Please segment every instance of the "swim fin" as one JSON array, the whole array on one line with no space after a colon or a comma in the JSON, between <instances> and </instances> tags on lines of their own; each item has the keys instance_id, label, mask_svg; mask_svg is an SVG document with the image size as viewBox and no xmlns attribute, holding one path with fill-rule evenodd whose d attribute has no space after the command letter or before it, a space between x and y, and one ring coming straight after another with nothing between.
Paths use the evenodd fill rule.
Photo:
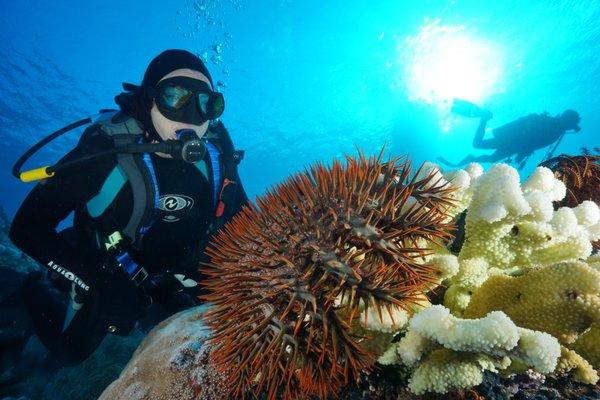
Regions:
<instances>
[{"instance_id":1,"label":"swim fin","mask_svg":"<svg viewBox=\"0 0 600 400\"><path fill-rule=\"evenodd\" d=\"M484 109L469 101L462 99L454 98L452 104L451 111L462 116L472 118L474 117L481 118L491 119L492 115L490 111Z\"/></svg>"}]
</instances>

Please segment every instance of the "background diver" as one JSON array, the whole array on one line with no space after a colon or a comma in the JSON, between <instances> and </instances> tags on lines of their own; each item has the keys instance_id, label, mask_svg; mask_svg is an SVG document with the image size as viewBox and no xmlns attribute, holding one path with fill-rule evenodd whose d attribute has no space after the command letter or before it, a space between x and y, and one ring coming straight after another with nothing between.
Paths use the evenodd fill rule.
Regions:
<instances>
[{"instance_id":1,"label":"background diver","mask_svg":"<svg viewBox=\"0 0 600 400\"><path fill-rule=\"evenodd\" d=\"M140 320L146 320L149 327L172 314L199 303L199 262L207 261L204 250L211 236L249 202L236 169L244 153L235 150L223 123L218 120L224 109L223 95L214 91L209 71L198 57L184 50L167 50L153 59L145 72L141 85L123 84L126 91L114 99L121 108L85 130L77 146L64 157L43 183L35 186L21 205L13 221L9 236L15 245L47 269L47 274L38 273L28 277L14 300L25 303L30 315L32 328L54 358L66 365L78 364L94 351L108 332L126 336ZM176 148L183 135L194 137L187 149L195 161L165 153L171 148ZM130 149L164 144L164 152L110 153L119 144ZM74 211L74 226L59 232L56 227ZM26 337L16 345L24 346ZM71 163L78 165L61 169Z\"/></svg>"},{"instance_id":2,"label":"background diver","mask_svg":"<svg viewBox=\"0 0 600 400\"><path fill-rule=\"evenodd\" d=\"M537 114L529 114L492 130L492 137L484 138L487 123L492 117L492 113L464 100L454 99L452 111L463 116L480 118L480 122L475 134L472 144L474 148L496 150L492 154L476 156L468 155L456 164L438 156L438 160L447 165L457 167L473 162L498 162L502 161L513 162L521 169L530 155L536 150L546 147L555 143L555 145L545 158L549 158L560 142L564 134L569 131L580 132L579 123L581 119L577 112L569 109L554 118L547 113Z\"/></svg>"}]
</instances>

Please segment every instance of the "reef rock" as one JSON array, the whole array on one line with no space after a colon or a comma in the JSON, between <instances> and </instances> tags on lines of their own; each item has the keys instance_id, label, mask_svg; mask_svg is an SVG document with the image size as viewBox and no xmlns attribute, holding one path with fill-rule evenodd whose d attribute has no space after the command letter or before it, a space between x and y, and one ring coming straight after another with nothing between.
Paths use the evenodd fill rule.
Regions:
<instances>
[{"instance_id":1,"label":"reef rock","mask_svg":"<svg viewBox=\"0 0 600 400\"><path fill-rule=\"evenodd\" d=\"M226 399L228 391L225 385L225 375L215 370L208 361L212 347L207 341L209 331L202 321L207 306L200 306L179 313L162 322L150 332L138 348L118 379L104 391L98 400L205 400Z\"/></svg>"}]
</instances>

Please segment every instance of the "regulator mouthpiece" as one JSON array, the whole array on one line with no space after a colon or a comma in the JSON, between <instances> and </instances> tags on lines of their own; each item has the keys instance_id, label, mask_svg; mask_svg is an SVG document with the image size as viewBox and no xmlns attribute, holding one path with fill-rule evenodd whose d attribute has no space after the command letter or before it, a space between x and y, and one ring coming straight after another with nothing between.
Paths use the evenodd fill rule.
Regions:
<instances>
[{"instance_id":1,"label":"regulator mouthpiece","mask_svg":"<svg viewBox=\"0 0 600 400\"><path fill-rule=\"evenodd\" d=\"M193 129L184 129L176 131L177 138L180 143L180 151L172 155L187 162L195 163L203 159L207 151L205 145Z\"/></svg>"}]
</instances>

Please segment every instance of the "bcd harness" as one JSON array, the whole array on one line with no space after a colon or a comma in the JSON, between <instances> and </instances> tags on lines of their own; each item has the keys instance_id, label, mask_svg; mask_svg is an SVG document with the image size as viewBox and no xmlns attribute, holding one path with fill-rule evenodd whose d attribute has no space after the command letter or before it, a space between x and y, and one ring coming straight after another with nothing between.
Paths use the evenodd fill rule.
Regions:
<instances>
[{"instance_id":1,"label":"bcd harness","mask_svg":"<svg viewBox=\"0 0 600 400\"><path fill-rule=\"evenodd\" d=\"M130 219L121 231L116 231L104 238L97 236L98 245L115 258L120 267L124 269L136 285L141 284L148 275L145 269L134 262L126 249L132 248L140 249L142 239L154 222L159 206L159 189L155 172L149 153L138 154L117 153L117 165L108 176L98 193L86 204L86 211L93 218L99 218L113 202L123 186L129 181L133 195L133 209ZM223 124L220 121L210 127L203 139L211 163L208 169L204 159L194 164L203 175L212 181L214 213L214 218L207 234L214 232L224 224L224 220L228 217L227 209L236 200L237 170L237 166L243 158L243 150L234 150L233 144ZM116 147L143 142L144 132L139 122L123 113L105 113L95 121L101 132L111 138ZM211 171L212 177L208 178Z\"/></svg>"}]
</instances>

